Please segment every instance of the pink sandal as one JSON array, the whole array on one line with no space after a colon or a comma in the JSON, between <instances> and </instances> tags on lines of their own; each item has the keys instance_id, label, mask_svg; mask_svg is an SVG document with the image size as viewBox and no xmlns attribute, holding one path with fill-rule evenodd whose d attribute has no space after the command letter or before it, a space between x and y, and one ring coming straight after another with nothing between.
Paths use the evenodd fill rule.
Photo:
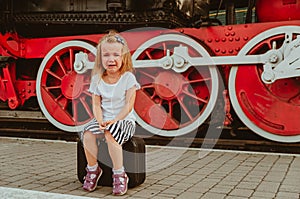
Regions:
<instances>
[{"instance_id":1,"label":"pink sandal","mask_svg":"<svg viewBox=\"0 0 300 199\"><path fill-rule=\"evenodd\" d=\"M129 179L126 173L124 172L121 174L113 174L113 195L123 195L127 192L128 188L128 185Z\"/></svg>"},{"instance_id":2,"label":"pink sandal","mask_svg":"<svg viewBox=\"0 0 300 199\"><path fill-rule=\"evenodd\" d=\"M84 180L83 189L90 192L95 190L97 186L98 180L99 180L101 176L103 171L102 170L98 165L98 169L97 167L96 171L90 171L87 169L86 168L87 173L85 177L84 176Z\"/></svg>"}]
</instances>

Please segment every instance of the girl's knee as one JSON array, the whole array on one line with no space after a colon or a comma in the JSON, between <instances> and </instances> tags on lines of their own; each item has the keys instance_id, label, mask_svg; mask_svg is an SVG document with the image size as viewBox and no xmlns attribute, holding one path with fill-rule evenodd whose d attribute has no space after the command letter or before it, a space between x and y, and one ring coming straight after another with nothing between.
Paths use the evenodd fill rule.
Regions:
<instances>
[{"instance_id":1,"label":"girl's knee","mask_svg":"<svg viewBox=\"0 0 300 199\"><path fill-rule=\"evenodd\" d=\"M83 140L87 141L88 140L92 140L96 138L96 137L93 133L89 131L85 131L83 135Z\"/></svg>"},{"instance_id":2,"label":"girl's knee","mask_svg":"<svg viewBox=\"0 0 300 199\"><path fill-rule=\"evenodd\" d=\"M109 139L113 138L111 134L107 129L106 131L105 129L104 134L106 140L111 140Z\"/></svg>"},{"instance_id":3,"label":"girl's knee","mask_svg":"<svg viewBox=\"0 0 300 199\"><path fill-rule=\"evenodd\" d=\"M105 138L107 142L117 143L115 139L110 132L111 131L105 130L104 132Z\"/></svg>"}]
</instances>

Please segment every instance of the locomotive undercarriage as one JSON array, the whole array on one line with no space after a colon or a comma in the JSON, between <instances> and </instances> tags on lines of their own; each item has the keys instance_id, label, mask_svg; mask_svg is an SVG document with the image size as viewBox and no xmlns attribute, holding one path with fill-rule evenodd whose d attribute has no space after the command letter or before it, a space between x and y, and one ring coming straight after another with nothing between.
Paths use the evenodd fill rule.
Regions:
<instances>
[{"instance_id":1,"label":"locomotive undercarriage","mask_svg":"<svg viewBox=\"0 0 300 199\"><path fill-rule=\"evenodd\" d=\"M2 15L0 24L5 22L5 31L0 36L0 101L7 103L8 109L15 110L40 109L47 119L55 126L64 131L77 133L93 116L91 108L91 94L87 92L89 86L90 74L94 61L97 43L106 29L111 28L119 29L128 42L132 54L136 76L142 87L137 93L135 112L138 124L152 134L167 137L178 137L192 133L204 125L209 125L215 123L232 128L241 121L243 125L264 138L275 141L291 143L300 141L300 128L298 124L300 108L299 59L300 32L299 21L295 20L270 23L270 22L229 25L222 26L204 15L202 19L198 14L202 27L195 26L196 18L186 16L181 12L156 9L149 12L145 10L137 17L136 11L84 12L75 11L69 12L13 13ZM63 27L57 33L54 28ZM36 27L44 32L38 34ZM233 22L233 15L227 22ZM83 26L90 30L82 30ZM228 0L230 6L232 1ZM7 23L12 20L12 24Z\"/></svg>"},{"instance_id":2,"label":"locomotive undercarriage","mask_svg":"<svg viewBox=\"0 0 300 199\"><path fill-rule=\"evenodd\" d=\"M24 37L47 37L68 35L89 34L98 34L110 29L115 29L119 31L123 31L135 28L144 27L162 27L167 28L190 27L201 24L210 25L214 23L220 23L216 20L210 20L208 17L208 0L198 0L199 7L197 9L191 7L191 1L179 1L169 0L155 1L149 0L145 1L133 0L111 0L103 1L91 0L87 1L83 0L76 1L70 0L63 3L59 0L27 1L20 2L16 1L4 1L0 3L2 6L2 17L0 14L0 31L4 32L8 30L17 32Z\"/></svg>"},{"instance_id":3,"label":"locomotive undercarriage","mask_svg":"<svg viewBox=\"0 0 300 199\"><path fill-rule=\"evenodd\" d=\"M194 66L201 67L205 67L209 66L211 77L212 85L210 89L211 93L207 102L207 106L204 112L194 118L190 115L189 125L180 127L179 131L174 124L174 130L164 130L164 125L160 126L157 124L163 122L167 123L168 119L162 118L158 119L149 126L150 121L146 122L137 114L139 124L150 131L156 134L166 136L176 136L185 134L194 130L198 127L197 124L202 124L208 117L211 113L218 97L218 90L219 84L216 66L221 65L230 65L234 68L230 74L229 81L229 92L233 105L242 121L251 129L262 136L272 140L280 141L295 142L295 136L282 138L282 136L267 132L266 130L260 128L256 125L252 125L253 121L248 118L240 106L239 98L236 92L235 84L236 68L237 64L240 67L254 65L253 67L262 66L260 74L260 81L266 84L272 84L277 80L289 78L295 78L299 77L299 56L300 50L299 46L300 42L300 28L296 26L289 26L271 29L256 37L265 37L260 35L276 35L281 34L281 38L280 42L275 40L268 44L272 47L262 54L247 54L246 49L249 50L249 45L254 42L247 43L241 50L237 56L210 56L205 49L200 46L200 48L195 47L196 43L193 45L194 41L184 36L176 34L168 34L155 37L145 43L133 53L134 65L136 69L158 67L167 70L172 70L176 73L183 73ZM151 48L155 43L166 42L169 40L183 42L186 46L181 44L171 49L164 49L166 53L160 59L138 60L139 55L146 49ZM88 61L87 54L81 52L75 55L74 69L81 74L85 72L93 67L93 62ZM155 84L159 84L167 88L163 92L169 92L179 95L177 86L171 86L167 83L160 81L155 82L158 78L153 77ZM275 123L268 122L266 118L259 118L270 126L274 125L276 129L287 131L287 125L276 125ZM195 56L191 57L188 51L190 47L195 48L200 53L200 57ZM298 103L296 98L299 98L299 91L288 100L291 104ZM164 76L165 79L174 78L172 75ZM188 95L194 95L190 93L185 93ZM157 94L161 96L167 94ZM279 48L275 46L280 44ZM270 121L274 121L274 117ZM172 50L172 55L169 54ZM142 110L135 110L142 112ZM196 94L194 97L197 98ZM286 121L287 124L290 122Z\"/></svg>"},{"instance_id":4,"label":"locomotive undercarriage","mask_svg":"<svg viewBox=\"0 0 300 199\"><path fill-rule=\"evenodd\" d=\"M75 13L77 12L69 13L54 13L21 14L15 15L13 20L17 27L16 31L22 33L23 36L30 37L42 37L57 36L79 34L93 34L101 32L104 32L109 29L114 29L122 31L143 26L146 24L150 27L162 27L171 28L188 26L186 25L190 22L175 14L165 10L157 10L155 11L139 13L135 12L117 13L101 13L97 12L93 13ZM38 33L31 29L39 30ZM59 32L55 31L60 28Z\"/></svg>"}]
</instances>

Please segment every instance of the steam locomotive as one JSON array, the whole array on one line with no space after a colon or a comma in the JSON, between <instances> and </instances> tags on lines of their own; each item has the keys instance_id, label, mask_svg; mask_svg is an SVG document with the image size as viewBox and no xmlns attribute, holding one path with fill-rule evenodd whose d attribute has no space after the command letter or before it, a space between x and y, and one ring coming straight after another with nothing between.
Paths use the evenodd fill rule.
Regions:
<instances>
[{"instance_id":1,"label":"steam locomotive","mask_svg":"<svg viewBox=\"0 0 300 199\"><path fill-rule=\"evenodd\" d=\"M128 42L131 51L137 79L141 85L136 98L135 111L137 123L151 134L168 137L174 137L189 134L205 124L215 120L229 127L239 122L263 138L279 142L291 143L300 142L300 83L299 79L300 51L300 0L160 0L65 0L0 0L0 98L2 109L17 110L40 110L53 125L64 131L77 133L93 116L91 106L91 96L88 91L91 69L94 63L97 41L110 29L118 30Z\"/></svg>"}]
</instances>

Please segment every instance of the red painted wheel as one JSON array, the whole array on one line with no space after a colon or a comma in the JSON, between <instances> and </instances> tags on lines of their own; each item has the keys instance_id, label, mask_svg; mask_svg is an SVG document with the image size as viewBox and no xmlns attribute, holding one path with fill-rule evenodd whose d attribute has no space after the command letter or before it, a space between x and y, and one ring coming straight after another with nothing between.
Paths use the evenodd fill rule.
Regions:
<instances>
[{"instance_id":1,"label":"red painted wheel","mask_svg":"<svg viewBox=\"0 0 300 199\"><path fill-rule=\"evenodd\" d=\"M151 133L163 136L176 136L186 134L196 129L205 122L211 113L216 101L218 94L218 86L219 82L217 68L214 66L193 66L188 64L185 70L180 69L180 73L172 69L165 69L160 67L146 68L136 68L136 74L137 80L141 85L141 89L137 92L137 96L135 106L135 111L137 118L137 122L145 129ZM207 51L198 43L194 40L184 35L170 34L157 36L149 40L139 47L133 55L133 60L156 60L165 57L169 49L171 56L174 52L174 48L181 45L188 47L188 54L192 57L210 57Z\"/></svg>"},{"instance_id":2,"label":"red painted wheel","mask_svg":"<svg viewBox=\"0 0 300 199\"><path fill-rule=\"evenodd\" d=\"M300 127L299 123L300 119L300 82L298 77L278 80L271 84L266 84L261 80L261 76L263 69L263 65L250 65L246 66L232 67L229 79L229 87L231 102L237 114L247 127L261 136L271 140L282 142L300 142ZM287 27L280 27L272 29L262 33L254 38L241 50L240 55L249 55L262 54L273 48L272 47L273 42L276 42L277 49L281 47L286 36L286 34L293 33L293 38L300 34L300 28L291 26Z\"/></svg>"},{"instance_id":3,"label":"red painted wheel","mask_svg":"<svg viewBox=\"0 0 300 199\"><path fill-rule=\"evenodd\" d=\"M45 57L42 62L38 72L36 88L37 92L37 98L41 109L46 118L57 127L65 131L74 132L79 132L82 128L93 116L91 105L91 96L87 91L89 87L90 79L90 72L82 74L77 74L73 66L75 54L81 51L87 53L90 60L93 62L96 49L93 45L82 41L69 41L62 43L52 49Z\"/></svg>"}]
</instances>

